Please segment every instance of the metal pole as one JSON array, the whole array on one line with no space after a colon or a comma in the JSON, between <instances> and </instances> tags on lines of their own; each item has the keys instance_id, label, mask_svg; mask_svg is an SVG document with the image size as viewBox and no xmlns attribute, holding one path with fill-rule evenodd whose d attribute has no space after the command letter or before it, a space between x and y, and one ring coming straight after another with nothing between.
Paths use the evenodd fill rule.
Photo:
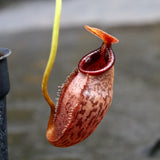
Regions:
<instances>
[{"instance_id":1,"label":"metal pole","mask_svg":"<svg viewBox=\"0 0 160 160\"><path fill-rule=\"evenodd\" d=\"M10 87L9 81L9 77L7 63L7 56L11 54L11 51L8 49L4 48L0 48L0 160L8 160L8 151L7 134L7 122L6 105L6 95L8 94Z\"/></svg>"}]
</instances>

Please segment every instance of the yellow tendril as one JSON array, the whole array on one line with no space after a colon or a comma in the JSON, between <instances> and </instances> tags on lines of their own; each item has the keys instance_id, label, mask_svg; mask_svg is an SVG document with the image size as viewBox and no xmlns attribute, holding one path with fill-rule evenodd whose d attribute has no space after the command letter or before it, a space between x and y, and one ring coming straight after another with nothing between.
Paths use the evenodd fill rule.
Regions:
<instances>
[{"instance_id":1,"label":"yellow tendril","mask_svg":"<svg viewBox=\"0 0 160 160\"><path fill-rule=\"evenodd\" d=\"M48 93L47 87L48 81L52 68L53 65L55 60L57 49L58 44L59 30L60 19L62 4L62 0L56 0L55 13L53 29L52 38L50 54L46 68L43 76L42 83L42 89L43 95L46 100L52 109L55 110L55 105L51 98L50 97Z\"/></svg>"}]
</instances>

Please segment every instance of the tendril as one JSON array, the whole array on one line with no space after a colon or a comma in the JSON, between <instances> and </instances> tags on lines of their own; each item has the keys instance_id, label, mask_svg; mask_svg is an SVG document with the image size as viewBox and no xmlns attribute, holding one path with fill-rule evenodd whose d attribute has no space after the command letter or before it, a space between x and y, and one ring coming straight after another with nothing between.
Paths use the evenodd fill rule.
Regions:
<instances>
[{"instance_id":1,"label":"tendril","mask_svg":"<svg viewBox=\"0 0 160 160\"><path fill-rule=\"evenodd\" d=\"M50 54L46 68L43 76L42 83L42 89L43 95L47 102L49 104L53 111L55 111L55 105L51 98L50 98L47 87L48 85L48 81L52 68L53 65L55 60L57 50L59 34L60 17L61 13L62 4L62 0L56 0L55 13L53 28L52 37L51 47Z\"/></svg>"}]
</instances>

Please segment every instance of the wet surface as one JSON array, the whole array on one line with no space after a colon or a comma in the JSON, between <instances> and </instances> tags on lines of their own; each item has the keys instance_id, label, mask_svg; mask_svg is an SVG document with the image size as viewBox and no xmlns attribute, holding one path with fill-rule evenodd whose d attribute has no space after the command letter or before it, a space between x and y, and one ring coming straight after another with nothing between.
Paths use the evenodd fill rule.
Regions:
<instances>
[{"instance_id":1,"label":"wet surface","mask_svg":"<svg viewBox=\"0 0 160 160\"><path fill-rule=\"evenodd\" d=\"M36 30L14 34L1 35L0 42L1 46L12 49L12 55L9 56L8 61L9 70L10 74L11 88L7 101L8 117L8 132L9 154L10 160L20 159L25 160L103 160L105 159L126 160L130 159L135 160L148 160L152 159L157 160L160 158L160 153L158 152L152 157L148 157L147 150L155 142L160 138L160 77L160 24L153 25L110 28L100 27L116 37L120 40L119 44L113 45L113 49L116 55L114 91L114 96L112 104L106 116L92 135L86 140L79 144L69 148L57 148L50 145L46 140L45 135L49 113L49 108L42 96L41 89L41 82L44 69L49 55L51 34L51 30ZM101 41L87 32L82 27L63 29L60 32L58 52L53 70L49 82L49 92L54 101L58 87L65 81L66 77L77 65L80 58L89 52L97 48L101 45Z\"/></svg>"}]
</instances>

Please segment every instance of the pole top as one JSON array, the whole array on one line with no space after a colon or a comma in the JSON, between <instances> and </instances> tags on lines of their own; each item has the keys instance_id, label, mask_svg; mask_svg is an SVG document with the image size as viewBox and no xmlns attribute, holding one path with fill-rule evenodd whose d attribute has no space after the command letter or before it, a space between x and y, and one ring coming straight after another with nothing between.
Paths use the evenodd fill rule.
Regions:
<instances>
[{"instance_id":1,"label":"pole top","mask_svg":"<svg viewBox=\"0 0 160 160\"><path fill-rule=\"evenodd\" d=\"M7 62L7 57L11 54L11 50L7 48L0 48L0 99L7 95L9 91L10 88L9 77Z\"/></svg>"},{"instance_id":2,"label":"pole top","mask_svg":"<svg viewBox=\"0 0 160 160\"><path fill-rule=\"evenodd\" d=\"M1 48L0 46L0 60L5 59L7 57L11 54L11 50L7 48Z\"/></svg>"}]
</instances>

